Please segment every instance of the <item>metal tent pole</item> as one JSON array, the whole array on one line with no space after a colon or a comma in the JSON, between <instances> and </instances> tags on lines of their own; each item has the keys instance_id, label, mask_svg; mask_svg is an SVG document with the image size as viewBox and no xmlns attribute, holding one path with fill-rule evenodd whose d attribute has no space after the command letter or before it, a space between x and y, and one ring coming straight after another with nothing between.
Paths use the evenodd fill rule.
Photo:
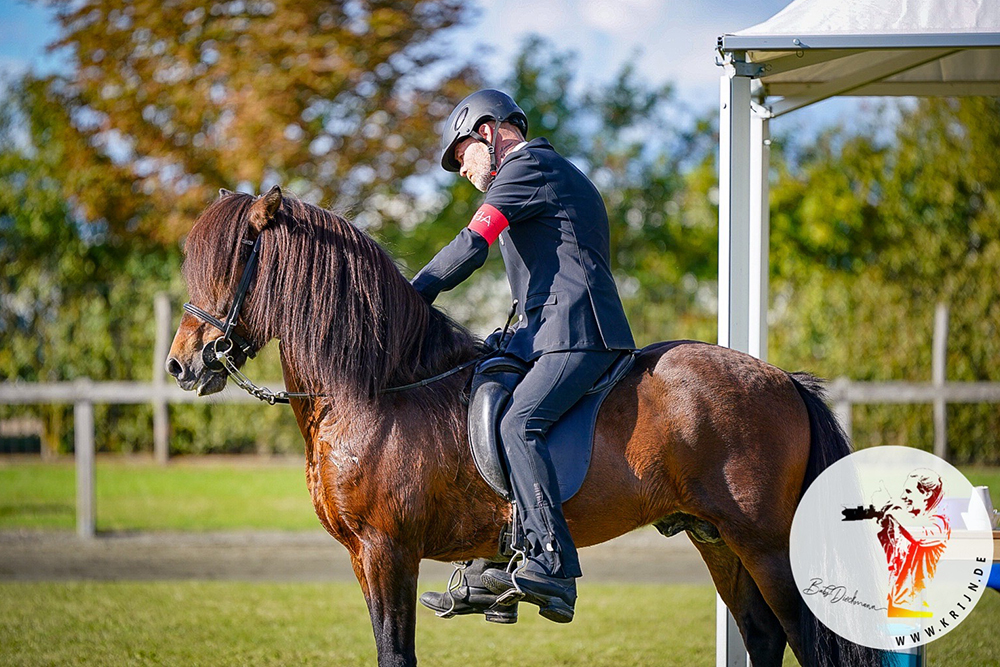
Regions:
<instances>
[{"instance_id":1,"label":"metal tent pole","mask_svg":"<svg viewBox=\"0 0 1000 667\"><path fill-rule=\"evenodd\" d=\"M748 353L764 361L768 359L768 331L767 316L769 305L768 293L769 283L769 183L770 147L769 118L754 111L750 123L750 135L749 246L748 250L749 272L749 302L748 306L749 328Z\"/></svg>"},{"instance_id":2,"label":"metal tent pole","mask_svg":"<svg viewBox=\"0 0 1000 667\"><path fill-rule=\"evenodd\" d=\"M719 277L718 343L745 352L749 351L750 331L750 210L751 162L750 140L751 126L750 118L751 110L750 79L739 75L730 61L721 79L720 92ZM735 621L723 602L717 594L717 620L716 667L747 667L748 657ZM734 59L742 60L744 54L733 54Z\"/></svg>"}]
</instances>

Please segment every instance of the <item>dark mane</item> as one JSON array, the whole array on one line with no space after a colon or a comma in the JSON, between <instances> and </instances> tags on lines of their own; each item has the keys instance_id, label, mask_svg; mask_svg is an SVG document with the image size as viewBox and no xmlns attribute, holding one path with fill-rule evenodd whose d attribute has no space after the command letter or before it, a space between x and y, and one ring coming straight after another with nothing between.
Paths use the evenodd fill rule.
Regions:
<instances>
[{"instance_id":1,"label":"dark mane","mask_svg":"<svg viewBox=\"0 0 1000 667\"><path fill-rule=\"evenodd\" d=\"M240 317L251 340L259 348L274 337L282 340L282 354L293 360L306 390L318 392L347 387L371 396L386 388L428 377L474 356L476 349L472 336L438 310L427 305L400 272L391 258L374 240L340 216L286 195L274 220L261 233L260 263ZM254 196L239 193L222 196L203 212L187 237L184 271L192 302L224 317L249 254L249 246L240 242L254 235L247 222Z\"/></svg>"}]
</instances>

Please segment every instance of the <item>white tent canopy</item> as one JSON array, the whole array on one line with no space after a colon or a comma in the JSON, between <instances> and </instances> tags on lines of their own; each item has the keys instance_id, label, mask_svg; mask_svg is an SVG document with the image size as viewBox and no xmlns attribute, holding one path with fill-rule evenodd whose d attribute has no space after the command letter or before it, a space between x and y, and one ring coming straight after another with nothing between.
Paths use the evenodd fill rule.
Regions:
<instances>
[{"instance_id":1,"label":"white tent canopy","mask_svg":"<svg viewBox=\"0 0 1000 667\"><path fill-rule=\"evenodd\" d=\"M1000 95L1000 3L996 0L858 0L854 2L832 2L828 0L797 0L769 20L736 33L721 36L718 48L724 54L743 53L748 73L761 84L759 91L766 98L778 96L788 98L770 108L773 116L834 95Z\"/></svg>"},{"instance_id":2,"label":"white tent canopy","mask_svg":"<svg viewBox=\"0 0 1000 667\"><path fill-rule=\"evenodd\" d=\"M767 359L768 259L769 214L768 189L770 119L834 96L853 95L963 96L968 95L1000 96L1000 0L796 0L771 19L742 31L718 37L718 50L726 73L721 77L720 146L719 343ZM720 599L717 629L717 666L743 667L748 663L738 632Z\"/></svg>"}]
</instances>

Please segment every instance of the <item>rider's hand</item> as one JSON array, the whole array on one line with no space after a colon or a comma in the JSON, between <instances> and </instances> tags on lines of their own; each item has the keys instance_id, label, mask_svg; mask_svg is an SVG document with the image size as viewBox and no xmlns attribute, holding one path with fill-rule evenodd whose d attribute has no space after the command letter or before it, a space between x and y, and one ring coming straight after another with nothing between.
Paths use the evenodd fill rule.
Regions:
<instances>
[{"instance_id":1,"label":"rider's hand","mask_svg":"<svg viewBox=\"0 0 1000 667\"><path fill-rule=\"evenodd\" d=\"M503 329L497 329L485 339L484 343L488 350L493 351L501 351L506 348L512 335L512 332L508 331L505 336Z\"/></svg>"}]
</instances>

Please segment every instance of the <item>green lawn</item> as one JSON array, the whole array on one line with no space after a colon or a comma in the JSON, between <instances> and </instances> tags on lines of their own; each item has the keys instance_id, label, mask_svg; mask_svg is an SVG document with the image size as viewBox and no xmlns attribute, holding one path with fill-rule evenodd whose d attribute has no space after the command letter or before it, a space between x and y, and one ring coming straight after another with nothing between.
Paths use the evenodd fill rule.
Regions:
<instances>
[{"instance_id":1,"label":"green lawn","mask_svg":"<svg viewBox=\"0 0 1000 667\"><path fill-rule=\"evenodd\" d=\"M0 584L0 664L225 664L270 665L300 664L373 665L374 649L367 613L356 583L274 584L199 582L171 583L82 583ZM622 586L589 583L583 580L577 620L565 627L546 623L526 608L517 627L499 627L471 617L441 621L422 609L418 621L418 653L425 665L545 664L554 665L714 665L714 593L710 587L666 585ZM98 526L102 530L138 530L317 529L301 466L182 461L163 468L149 463L107 459L97 462ZM72 529L74 521L74 470L71 462L47 463L0 463L0 530L16 528ZM957 630L929 646L930 665L1000 665L1000 595L988 590L974 613ZM988 484L999 506L1000 468L964 469L973 484Z\"/></svg>"},{"instance_id":2,"label":"green lawn","mask_svg":"<svg viewBox=\"0 0 1000 667\"><path fill-rule=\"evenodd\" d=\"M1000 467L961 467L959 468L968 479L974 486L988 486L990 490L990 495L994 508L1000 509Z\"/></svg>"},{"instance_id":3,"label":"green lawn","mask_svg":"<svg viewBox=\"0 0 1000 667\"><path fill-rule=\"evenodd\" d=\"M319 528L306 487L304 466L283 464L224 462L181 462L161 467L146 461L99 459L96 466L97 529L101 531L141 530L183 530L202 531L247 529L306 530ZM0 530L18 528L73 529L75 524L75 470L71 461L55 463L0 463Z\"/></svg>"},{"instance_id":4,"label":"green lawn","mask_svg":"<svg viewBox=\"0 0 1000 667\"><path fill-rule=\"evenodd\" d=\"M303 467L298 465L194 460L161 467L143 460L100 459L97 464L97 526L99 531L144 530L189 530L196 531L266 529L271 530L306 530L319 528L306 488ZM48 463L0 460L0 529L32 528L72 530L75 524L75 472L71 461ZM971 467L962 469L973 484L990 486L994 507L1000 508L1000 468Z\"/></svg>"},{"instance_id":5,"label":"green lawn","mask_svg":"<svg viewBox=\"0 0 1000 667\"><path fill-rule=\"evenodd\" d=\"M271 665L374 665L374 645L366 609L358 586L351 584L270 584L187 582L157 583L0 584L0 663L7 665L66 664ZM714 593L710 587L672 585L618 586L583 583L576 621L563 626L547 623L525 606L517 626L496 626L474 617L441 620L421 608L417 625L418 656L424 664L439 666L520 665L708 666L714 664ZM960 627L928 647L929 665L1000 665L1000 644L995 633L1000 613L1000 596L988 590L977 608ZM788 653L785 664L795 664Z\"/></svg>"}]
</instances>

